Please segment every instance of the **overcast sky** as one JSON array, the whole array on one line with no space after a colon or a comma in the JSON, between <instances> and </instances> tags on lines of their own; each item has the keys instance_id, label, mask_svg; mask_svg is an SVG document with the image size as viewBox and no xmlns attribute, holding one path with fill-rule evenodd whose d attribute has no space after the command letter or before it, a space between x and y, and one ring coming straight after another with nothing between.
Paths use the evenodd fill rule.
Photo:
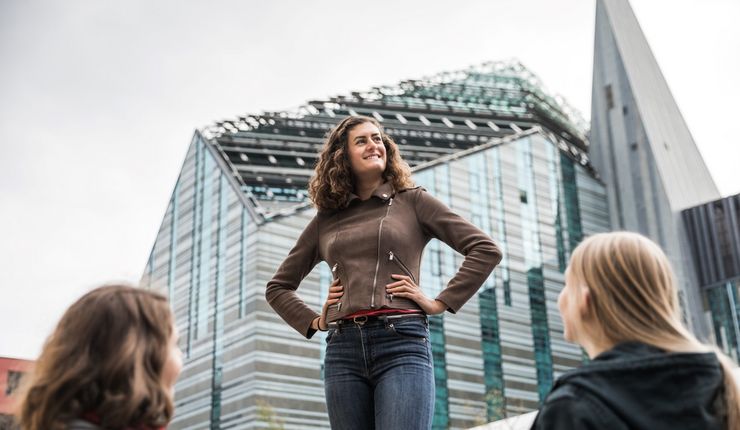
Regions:
<instances>
[{"instance_id":1,"label":"overcast sky","mask_svg":"<svg viewBox=\"0 0 740 430\"><path fill-rule=\"evenodd\" d=\"M307 101L493 60L518 59L540 77L550 92L562 95L588 119L590 112L594 11L594 0L328 1L60 1L0 0L0 356L34 358L64 309L82 293L106 280L139 281L195 127L240 114L292 109ZM635 12L698 146L723 196L740 193L740 145L734 125L740 120L740 29L740 3L736 0L632 0Z\"/></svg>"}]
</instances>

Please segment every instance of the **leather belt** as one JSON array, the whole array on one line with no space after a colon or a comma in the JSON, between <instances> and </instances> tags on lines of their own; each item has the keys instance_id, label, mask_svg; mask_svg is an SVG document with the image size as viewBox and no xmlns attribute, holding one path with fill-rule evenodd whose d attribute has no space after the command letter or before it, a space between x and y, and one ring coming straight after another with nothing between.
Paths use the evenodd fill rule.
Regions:
<instances>
[{"instance_id":1,"label":"leather belt","mask_svg":"<svg viewBox=\"0 0 740 430\"><path fill-rule=\"evenodd\" d=\"M383 322L394 321L400 319L415 318L427 320L426 314L422 313L407 313L405 314L386 314L367 316L360 316L338 320L328 324L329 327L336 327L349 324L356 324L361 326L369 322L381 321Z\"/></svg>"}]
</instances>

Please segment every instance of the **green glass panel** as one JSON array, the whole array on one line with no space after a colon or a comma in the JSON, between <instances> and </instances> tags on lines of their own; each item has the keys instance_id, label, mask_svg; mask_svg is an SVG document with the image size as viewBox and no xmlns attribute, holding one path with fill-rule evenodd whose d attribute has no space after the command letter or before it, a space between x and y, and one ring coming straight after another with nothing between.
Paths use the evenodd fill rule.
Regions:
<instances>
[{"instance_id":1,"label":"green glass panel","mask_svg":"<svg viewBox=\"0 0 740 430\"><path fill-rule=\"evenodd\" d=\"M223 351L224 317L223 312L225 297L226 237L228 208L226 194L229 189L229 185L224 175L219 175L219 196L217 220L217 258L213 323L212 377L211 386L211 415L210 425L211 429L220 429L223 373Z\"/></svg>"},{"instance_id":2,"label":"green glass panel","mask_svg":"<svg viewBox=\"0 0 740 430\"><path fill-rule=\"evenodd\" d=\"M447 430L449 426L449 395L447 383L447 375L445 351L445 345L444 322L443 316L439 315L429 317L430 338L432 350L434 366L435 390L435 405L432 430Z\"/></svg>"},{"instance_id":3,"label":"green glass panel","mask_svg":"<svg viewBox=\"0 0 740 430\"><path fill-rule=\"evenodd\" d=\"M195 338L195 327L197 319L197 310L196 306L197 300L197 290L199 275L199 258L200 254L196 244L199 244L199 234L201 227L201 212L199 209L202 204L202 196L203 192L202 187L203 180L202 173L202 157L204 146L201 139L194 140L195 150L193 173L194 177L193 194L193 225L191 237L192 241L190 268L188 312L188 330L186 355L190 358L192 351L192 344Z\"/></svg>"},{"instance_id":4,"label":"green glass panel","mask_svg":"<svg viewBox=\"0 0 740 430\"><path fill-rule=\"evenodd\" d=\"M553 385L553 377L552 358L547 317L547 311L543 273L541 267L530 269L527 273L527 278L529 290L529 294L531 318L531 327L534 344L535 362L538 385L539 398L542 402Z\"/></svg>"},{"instance_id":5,"label":"green glass panel","mask_svg":"<svg viewBox=\"0 0 740 430\"><path fill-rule=\"evenodd\" d=\"M213 239L212 234L212 226L216 221L213 216L213 199L216 194L213 186L214 181L211 175L216 164L205 145L201 151L202 157L202 190L199 208L200 214L200 225L198 229L198 240L197 247L199 255L198 260L198 274L196 296L196 311L195 338L198 339L207 334L208 330L210 291L209 281L211 277L211 251Z\"/></svg>"},{"instance_id":6,"label":"green glass panel","mask_svg":"<svg viewBox=\"0 0 740 430\"><path fill-rule=\"evenodd\" d=\"M711 316L712 324L715 334L716 343L723 351L737 360L740 355L740 346L738 342L739 338L740 328L738 321L740 321L740 308L738 304L737 284L730 282L705 289L705 293L708 302Z\"/></svg>"},{"instance_id":7,"label":"green glass panel","mask_svg":"<svg viewBox=\"0 0 740 430\"><path fill-rule=\"evenodd\" d=\"M502 355L495 288L488 288L479 293L481 340L484 364L484 380L486 392L485 397L488 422L505 418L505 397L502 364Z\"/></svg>"},{"instance_id":8,"label":"green glass panel","mask_svg":"<svg viewBox=\"0 0 740 430\"><path fill-rule=\"evenodd\" d=\"M564 193L564 201L566 209L567 225L570 251L572 251L583 238L582 226L581 222L575 166L573 161L566 155L561 153L561 168Z\"/></svg>"}]
</instances>

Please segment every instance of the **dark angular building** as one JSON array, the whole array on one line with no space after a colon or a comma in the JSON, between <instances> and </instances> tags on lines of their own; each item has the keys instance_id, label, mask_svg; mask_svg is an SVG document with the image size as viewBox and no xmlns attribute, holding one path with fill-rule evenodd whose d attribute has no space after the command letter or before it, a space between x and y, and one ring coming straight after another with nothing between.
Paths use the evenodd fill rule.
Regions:
<instances>
[{"instance_id":1,"label":"dark angular building","mask_svg":"<svg viewBox=\"0 0 740 430\"><path fill-rule=\"evenodd\" d=\"M708 311L713 336L716 344L737 361L740 357L740 304L738 293L740 286L740 194L683 210L682 216L690 244L699 283L699 288L704 299L704 305Z\"/></svg>"}]
</instances>

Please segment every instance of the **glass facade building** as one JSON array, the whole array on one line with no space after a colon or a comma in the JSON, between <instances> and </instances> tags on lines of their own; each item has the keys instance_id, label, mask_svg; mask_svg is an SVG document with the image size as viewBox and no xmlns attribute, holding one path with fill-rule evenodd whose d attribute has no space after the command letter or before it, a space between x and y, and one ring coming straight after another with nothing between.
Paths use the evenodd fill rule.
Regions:
<instances>
[{"instance_id":1,"label":"glass facade building","mask_svg":"<svg viewBox=\"0 0 740 430\"><path fill-rule=\"evenodd\" d=\"M740 360L740 306L738 290L740 286L740 194L683 210L682 216L690 244L702 294L711 334L716 344L727 354L734 358L736 362Z\"/></svg>"},{"instance_id":2,"label":"glass facade building","mask_svg":"<svg viewBox=\"0 0 740 430\"><path fill-rule=\"evenodd\" d=\"M321 333L307 341L275 315L264 299L265 285L314 213L305 191L325 134L345 115L360 114L375 117L397 141L417 183L492 236L504 248L504 260L478 292L458 313L431 317L430 327L436 388L434 429L465 428L535 409L558 375L582 362L582 350L564 341L556 301L563 284L563 272L571 250L584 236L610 228L606 189L589 162L583 124L571 108L546 94L536 77L519 64L488 63L470 68L310 103L293 113L275 112L223 121L195 133L151 253L141 284L168 295L174 310L186 363L176 387L176 417L169 428L328 428L321 369L325 345ZM425 248L420 284L431 297L444 288L463 258L435 239ZM303 282L298 292L309 305L319 310L331 279L329 268L322 262Z\"/></svg>"}]
</instances>

